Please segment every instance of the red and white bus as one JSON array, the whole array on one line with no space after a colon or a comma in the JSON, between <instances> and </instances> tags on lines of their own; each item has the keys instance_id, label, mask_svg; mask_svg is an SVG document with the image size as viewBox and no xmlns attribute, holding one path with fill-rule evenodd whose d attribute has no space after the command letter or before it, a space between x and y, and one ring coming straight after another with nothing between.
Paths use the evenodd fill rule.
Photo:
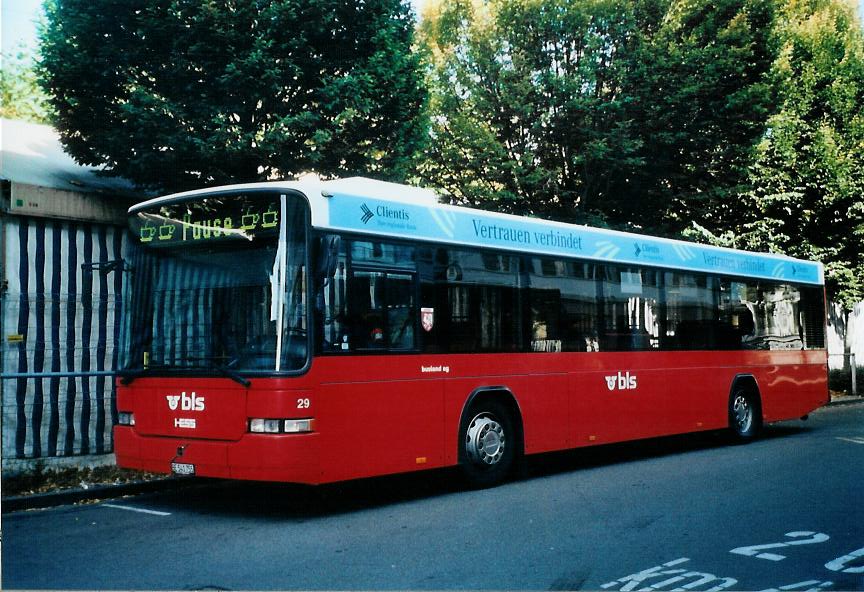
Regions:
<instances>
[{"instance_id":1,"label":"red and white bus","mask_svg":"<svg viewBox=\"0 0 864 592\"><path fill-rule=\"evenodd\" d=\"M821 264L770 254L760 254L439 204L431 191L358 178L240 185L169 195L130 208L131 251L127 261L115 449L119 466L158 472L314 484L457 465L475 486L500 482L523 455L704 430L728 429L742 441L754 437L763 423L802 417L828 401L824 276Z\"/></svg>"}]
</instances>

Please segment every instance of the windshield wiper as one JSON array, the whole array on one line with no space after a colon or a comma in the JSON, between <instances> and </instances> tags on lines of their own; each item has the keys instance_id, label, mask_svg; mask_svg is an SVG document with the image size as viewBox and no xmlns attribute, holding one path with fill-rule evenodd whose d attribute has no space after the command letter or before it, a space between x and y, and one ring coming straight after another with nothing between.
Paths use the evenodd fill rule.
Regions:
<instances>
[{"instance_id":1,"label":"windshield wiper","mask_svg":"<svg viewBox=\"0 0 864 592\"><path fill-rule=\"evenodd\" d=\"M204 357L190 357L185 359L196 361L208 362L209 364L206 368L218 371L222 375L238 383L247 388L251 387L251 381L243 376L235 370L226 365L219 363L222 358L202 356Z\"/></svg>"},{"instance_id":2,"label":"windshield wiper","mask_svg":"<svg viewBox=\"0 0 864 592\"><path fill-rule=\"evenodd\" d=\"M151 364L146 367L135 369L126 369L118 371L117 375L121 377L120 383L125 386L131 384L136 379L154 370L159 370L171 368L175 368L177 367L159 364L155 365Z\"/></svg>"},{"instance_id":3,"label":"windshield wiper","mask_svg":"<svg viewBox=\"0 0 864 592\"><path fill-rule=\"evenodd\" d=\"M244 377L234 370L226 366L214 363L213 362L212 367L227 377L247 388L251 387L251 381Z\"/></svg>"}]
</instances>

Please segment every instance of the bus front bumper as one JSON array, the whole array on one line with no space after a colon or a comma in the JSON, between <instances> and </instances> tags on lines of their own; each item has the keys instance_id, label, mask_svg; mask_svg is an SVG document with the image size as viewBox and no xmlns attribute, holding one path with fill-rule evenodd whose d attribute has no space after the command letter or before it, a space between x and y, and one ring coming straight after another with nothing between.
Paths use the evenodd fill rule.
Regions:
<instances>
[{"instance_id":1,"label":"bus front bumper","mask_svg":"<svg viewBox=\"0 0 864 592\"><path fill-rule=\"evenodd\" d=\"M323 482L318 460L318 434L246 434L238 441L221 441L137 435L133 426L114 426L115 453L117 466L157 473L172 474L172 462L192 467L196 476L232 479L275 481L310 484L317 484Z\"/></svg>"}]
</instances>

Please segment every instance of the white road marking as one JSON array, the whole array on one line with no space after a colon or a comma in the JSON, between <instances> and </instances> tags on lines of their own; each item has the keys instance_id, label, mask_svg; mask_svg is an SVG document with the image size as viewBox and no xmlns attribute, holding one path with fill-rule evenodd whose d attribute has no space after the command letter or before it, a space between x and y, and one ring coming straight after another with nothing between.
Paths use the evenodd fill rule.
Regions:
<instances>
[{"instance_id":1,"label":"white road marking","mask_svg":"<svg viewBox=\"0 0 864 592\"><path fill-rule=\"evenodd\" d=\"M771 588L762 590L759 592L776 592L798 590L802 592L821 592L826 589L831 587L834 584L830 581L819 582L821 580L809 580L775 588Z\"/></svg>"},{"instance_id":2,"label":"white road marking","mask_svg":"<svg viewBox=\"0 0 864 592\"><path fill-rule=\"evenodd\" d=\"M808 537L807 539L776 543L741 547L731 550L730 553L748 556L754 556L757 558L773 561L781 561L787 556L773 553L758 553L762 550L773 549L802 545L821 543L831 539L827 534L808 531L797 531L788 533L784 536L793 538Z\"/></svg>"},{"instance_id":3,"label":"white road marking","mask_svg":"<svg viewBox=\"0 0 864 592\"><path fill-rule=\"evenodd\" d=\"M105 503L101 506L130 511L142 513L159 516L170 516L171 513L132 507L125 506L107 503Z\"/></svg>"},{"instance_id":4,"label":"white road marking","mask_svg":"<svg viewBox=\"0 0 864 592\"><path fill-rule=\"evenodd\" d=\"M718 592L735 586L738 582L735 578L721 578L708 573L693 571L688 571L684 569L661 569L665 567L672 567L690 561L688 558L681 558L647 569L601 585L603 589L617 588L622 592L629 592L635 590L652 592L668 588L676 584L675 590L687 591L713 584L706 592ZM653 579L670 575L675 577L667 578L650 585L644 586L646 580ZM688 579L694 580L683 586L677 584Z\"/></svg>"},{"instance_id":5,"label":"white road marking","mask_svg":"<svg viewBox=\"0 0 864 592\"><path fill-rule=\"evenodd\" d=\"M864 573L864 566L852 567L846 567L847 564L860 558L864 557L864 547L856 550L847 555L843 556L825 564L826 568L833 571L843 571L843 573Z\"/></svg>"},{"instance_id":6,"label":"white road marking","mask_svg":"<svg viewBox=\"0 0 864 592\"><path fill-rule=\"evenodd\" d=\"M850 438L842 437L837 437L838 440L840 440L858 444L860 444L864 445L864 437L854 437Z\"/></svg>"}]
</instances>

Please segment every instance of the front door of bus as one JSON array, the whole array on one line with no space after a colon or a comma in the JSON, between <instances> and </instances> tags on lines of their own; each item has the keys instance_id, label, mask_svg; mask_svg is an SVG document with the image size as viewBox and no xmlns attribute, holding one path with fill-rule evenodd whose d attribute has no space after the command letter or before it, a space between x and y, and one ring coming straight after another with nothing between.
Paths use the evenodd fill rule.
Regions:
<instances>
[{"instance_id":1,"label":"front door of bus","mask_svg":"<svg viewBox=\"0 0 864 592\"><path fill-rule=\"evenodd\" d=\"M322 416L327 426L326 446L335 454L342 454L343 463L324 463L328 479L344 479L414 470L439 464L443 456L442 430L443 404L443 383L423 375L416 339L420 320L417 304L417 279L414 271L357 266L350 271L346 293L347 309L342 352L318 359L316 365L327 368L327 382L322 389ZM331 458L326 450L322 458Z\"/></svg>"}]
</instances>

